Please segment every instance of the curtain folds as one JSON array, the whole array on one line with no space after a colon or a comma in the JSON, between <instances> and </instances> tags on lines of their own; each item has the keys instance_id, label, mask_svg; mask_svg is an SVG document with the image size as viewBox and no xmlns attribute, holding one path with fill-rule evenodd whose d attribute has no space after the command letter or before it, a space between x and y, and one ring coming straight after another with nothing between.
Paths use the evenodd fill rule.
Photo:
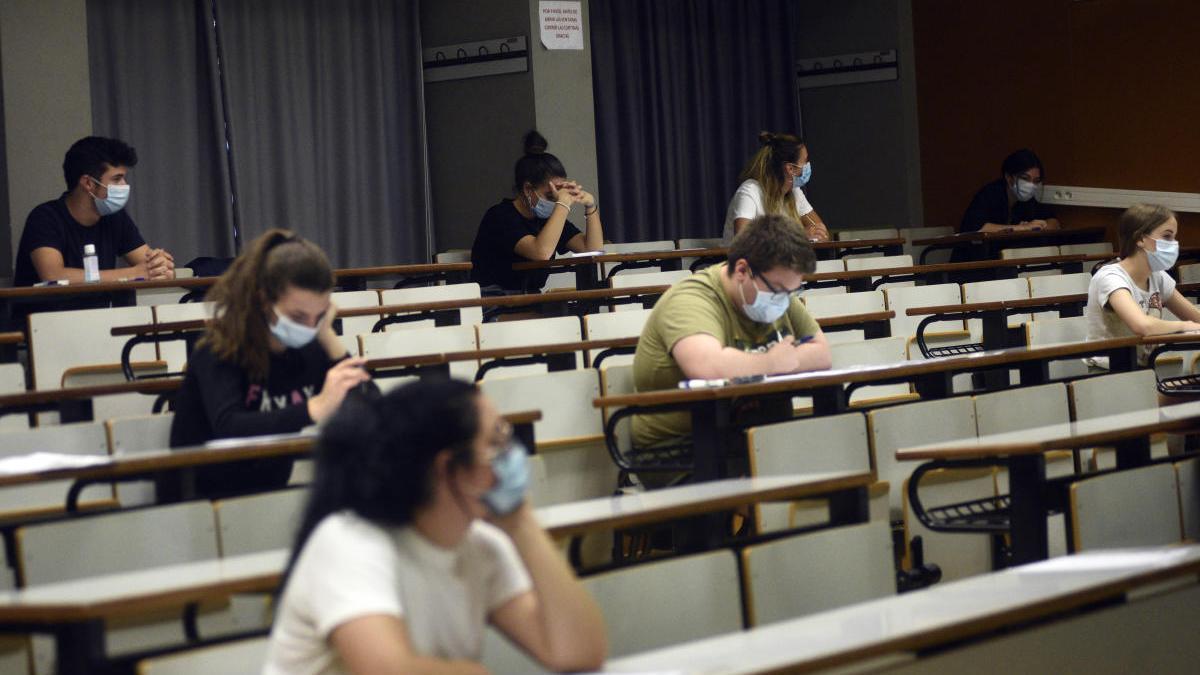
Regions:
<instances>
[{"instance_id":1,"label":"curtain folds","mask_svg":"<svg viewBox=\"0 0 1200 675\"><path fill-rule=\"evenodd\" d=\"M598 165L605 197L606 227L614 241L628 241L720 236L726 207L735 190L737 175L757 146L758 131L800 131L792 45L797 16L791 0L656 0L590 0L590 15Z\"/></svg>"},{"instance_id":2,"label":"curtain folds","mask_svg":"<svg viewBox=\"0 0 1200 675\"><path fill-rule=\"evenodd\" d=\"M348 267L428 260L432 243L428 212L418 4L410 0L89 0L88 7L95 133L122 137L138 149L140 159L130 211L152 245L169 247L180 262L199 255L233 255L235 229L241 246L271 227L289 227L322 246L336 266Z\"/></svg>"},{"instance_id":3,"label":"curtain folds","mask_svg":"<svg viewBox=\"0 0 1200 675\"><path fill-rule=\"evenodd\" d=\"M180 265L199 255L233 256L233 207L228 196L229 177L225 153L217 67L211 47L211 4L196 0L108 0L88 2L88 34L94 134L120 138L136 148L140 160L130 177L133 188L128 209L149 245L170 250Z\"/></svg>"}]
</instances>

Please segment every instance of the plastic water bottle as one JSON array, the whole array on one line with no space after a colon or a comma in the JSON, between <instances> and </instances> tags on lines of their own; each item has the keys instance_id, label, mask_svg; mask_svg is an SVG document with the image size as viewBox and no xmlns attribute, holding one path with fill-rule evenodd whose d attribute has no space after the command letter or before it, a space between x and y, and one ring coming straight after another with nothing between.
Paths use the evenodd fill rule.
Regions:
<instances>
[{"instance_id":1,"label":"plastic water bottle","mask_svg":"<svg viewBox=\"0 0 1200 675\"><path fill-rule=\"evenodd\" d=\"M84 279L85 283L96 283L100 281L100 277L97 257L94 244L86 244L84 248L84 255L83 259L84 271Z\"/></svg>"}]
</instances>

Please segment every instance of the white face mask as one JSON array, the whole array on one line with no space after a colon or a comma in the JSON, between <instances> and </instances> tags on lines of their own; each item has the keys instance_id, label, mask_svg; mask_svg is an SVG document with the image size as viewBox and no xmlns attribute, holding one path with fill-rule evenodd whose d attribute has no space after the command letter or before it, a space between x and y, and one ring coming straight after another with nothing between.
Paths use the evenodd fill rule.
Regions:
<instances>
[{"instance_id":1,"label":"white face mask","mask_svg":"<svg viewBox=\"0 0 1200 675\"><path fill-rule=\"evenodd\" d=\"M1155 250L1145 250L1149 266L1152 272L1156 272L1168 270L1174 266L1178 258L1179 250L1179 242L1174 240L1162 240L1150 238L1156 245Z\"/></svg>"},{"instance_id":2,"label":"white face mask","mask_svg":"<svg viewBox=\"0 0 1200 675\"><path fill-rule=\"evenodd\" d=\"M311 327L295 322L275 309L274 312L277 318L276 324L269 327L271 332L285 347L298 349L308 345L316 338L318 331L317 327Z\"/></svg>"},{"instance_id":3,"label":"white face mask","mask_svg":"<svg viewBox=\"0 0 1200 675\"><path fill-rule=\"evenodd\" d=\"M1024 202L1028 201L1034 197L1038 187L1035 183L1018 178L1015 183L1014 191L1015 195L1019 201Z\"/></svg>"},{"instance_id":4,"label":"white face mask","mask_svg":"<svg viewBox=\"0 0 1200 675\"><path fill-rule=\"evenodd\" d=\"M107 197L103 199L97 197L93 197L94 202L98 211L102 217L116 213L123 209L128 201L132 187L128 185L104 185L94 178L89 177L95 184L107 188Z\"/></svg>"}]
</instances>

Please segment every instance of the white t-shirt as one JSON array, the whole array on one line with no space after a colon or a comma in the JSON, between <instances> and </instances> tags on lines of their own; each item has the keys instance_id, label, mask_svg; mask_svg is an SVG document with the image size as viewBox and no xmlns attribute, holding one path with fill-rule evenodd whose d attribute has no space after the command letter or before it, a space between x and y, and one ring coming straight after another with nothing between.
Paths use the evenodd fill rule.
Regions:
<instances>
[{"instance_id":1,"label":"white t-shirt","mask_svg":"<svg viewBox=\"0 0 1200 675\"><path fill-rule=\"evenodd\" d=\"M751 179L743 182L736 191L729 205L722 235L726 245L731 241L734 235L734 222L738 219L753 219L766 213L761 185L756 181ZM814 210L801 189L795 187L792 192L795 199L798 214L803 217Z\"/></svg>"},{"instance_id":2,"label":"white t-shirt","mask_svg":"<svg viewBox=\"0 0 1200 675\"><path fill-rule=\"evenodd\" d=\"M1128 289L1136 302L1147 315L1162 318L1164 305L1174 292L1176 282L1165 271L1153 272L1149 278L1148 289L1139 288L1118 262L1103 267L1094 274L1089 284L1088 301L1085 311L1088 323L1088 340L1094 340L1133 336L1133 332L1108 304L1109 296L1118 289ZM1148 353L1148 348L1139 347L1139 361L1143 363ZM1098 360L1097 366L1107 367L1107 363Z\"/></svg>"},{"instance_id":3,"label":"white t-shirt","mask_svg":"<svg viewBox=\"0 0 1200 675\"><path fill-rule=\"evenodd\" d=\"M421 655L449 659L480 659L488 614L533 587L528 574L511 540L498 527L476 520L457 549L444 549L431 543L411 527L384 528L347 512L325 517L309 537L287 583L270 638L264 675L323 675L346 673L343 663L328 641L333 629L353 619L369 615L384 614L403 618L412 648Z\"/></svg>"}]
</instances>

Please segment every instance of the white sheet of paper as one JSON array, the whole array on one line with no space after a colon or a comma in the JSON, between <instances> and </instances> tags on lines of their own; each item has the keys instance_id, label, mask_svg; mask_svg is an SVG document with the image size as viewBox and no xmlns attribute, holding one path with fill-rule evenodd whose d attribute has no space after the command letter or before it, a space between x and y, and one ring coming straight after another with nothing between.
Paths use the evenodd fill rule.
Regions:
<instances>
[{"instance_id":1,"label":"white sheet of paper","mask_svg":"<svg viewBox=\"0 0 1200 675\"><path fill-rule=\"evenodd\" d=\"M544 0L539 3L539 18L541 42L549 50L584 50L582 3L576 0Z\"/></svg>"},{"instance_id":2,"label":"white sheet of paper","mask_svg":"<svg viewBox=\"0 0 1200 675\"><path fill-rule=\"evenodd\" d=\"M85 467L105 464L111 462L110 457L99 455L81 455L47 452L34 452L29 454L10 457L0 460L0 475L12 475L44 471L56 469Z\"/></svg>"}]
</instances>

